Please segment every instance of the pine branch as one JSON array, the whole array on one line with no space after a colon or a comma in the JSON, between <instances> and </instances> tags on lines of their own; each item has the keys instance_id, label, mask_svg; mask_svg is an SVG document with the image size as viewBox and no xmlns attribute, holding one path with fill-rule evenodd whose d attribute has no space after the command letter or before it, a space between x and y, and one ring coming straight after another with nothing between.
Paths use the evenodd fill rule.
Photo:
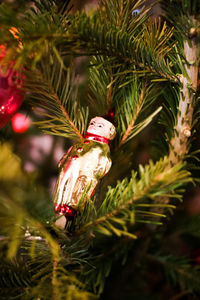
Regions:
<instances>
[{"instance_id":1,"label":"pine branch","mask_svg":"<svg viewBox=\"0 0 200 300\"><path fill-rule=\"evenodd\" d=\"M145 82L143 87L143 85L136 75L132 79L132 80L128 87L127 86L121 87L121 91L118 92L117 101L117 112L116 117L118 124L119 139L119 143L116 148L117 149L135 136L145 128L161 110L163 107L158 107L152 114L152 106L160 93L160 90L157 89L156 85L147 87Z\"/></svg>"},{"instance_id":2,"label":"pine branch","mask_svg":"<svg viewBox=\"0 0 200 300\"><path fill-rule=\"evenodd\" d=\"M57 273L58 261L56 258L53 263L52 281L53 293L53 300L57 300L59 296L59 291L57 289L58 282L57 281Z\"/></svg>"},{"instance_id":3,"label":"pine branch","mask_svg":"<svg viewBox=\"0 0 200 300\"><path fill-rule=\"evenodd\" d=\"M0 280L1 298L4 299L12 298L10 297L21 299L25 296L26 292L26 291L31 284L31 277L28 271L27 265L24 262L23 258L21 257L17 259L13 259L12 261L8 260L6 260L3 251L1 251L1 255L0 274L1 272Z\"/></svg>"},{"instance_id":4,"label":"pine branch","mask_svg":"<svg viewBox=\"0 0 200 300\"><path fill-rule=\"evenodd\" d=\"M119 17L118 16L117 20L116 24L117 22L117 27L119 27L120 29L122 21L123 9L123 0L120 0L120 4Z\"/></svg>"},{"instance_id":5,"label":"pine branch","mask_svg":"<svg viewBox=\"0 0 200 300\"><path fill-rule=\"evenodd\" d=\"M64 36L68 36L67 29L67 15L69 14L70 8L63 13L56 4L57 1L35 0L34 5L30 5L25 9L23 5L19 11L15 11L9 3L3 3L0 7L1 31L0 30L1 43L6 45L6 55L4 59L8 61L12 61L16 68L22 68L26 65L35 67L37 63L45 54L47 48L51 48L57 53L55 45L57 40L61 40ZM16 27L19 33L19 39L23 47L19 47L16 52L16 44L17 42L9 31L10 27Z\"/></svg>"},{"instance_id":6,"label":"pine branch","mask_svg":"<svg viewBox=\"0 0 200 300\"><path fill-rule=\"evenodd\" d=\"M170 40L173 32L167 28L165 24L161 27L156 25L157 21L155 21L153 35L148 34L151 29L147 26L152 23L145 24L146 18L144 17L139 21L140 25L137 24L138 19L134 19L135 25L133 21L130 26L131 27L130 34L127 31L115 28L109 24L110 20L104 20L99 17L99 19L95 18L91 19L84 15L77 14L73 20L69 31L76 36L83 44L83 48L87 48L90 54L95 54L96 50L100 54L105 56L112 57L112 66L124 66L125 63L127 73L134 72L139 72L157 76L169 80L176 81L176 77L171 70L167 57L169 52L173 49L173 44L170 44ZM151 44L153 39L156 44ZM136 17L140 20L140 15ZM97 23L100 19L101 23ZM101 13L105 16L104 12Z\"/></svg>"},{"instance_id":7,"label":"pine branch","mask_svg":"<svg viewBox=\"0 0 200 300\"><path fill-rule=\"evenodd\" d=\"M119 144L119 147L122 146L130 134L133 129L138 116L142 107L143 103L143 90L141 90L139 101L136 108L135 114L128 127L121 140Z\"/></svg>"},{"instance_id":8,"label":"pine branch","mask_svg":"<svg viewBox=\"0 0 200 300\"><path fill-rule=\"evenodd\" d=\"M49 88L59 107L66 119L69 123L72 129L80 139L82 141L84 140L82 135L78 129L75 125L73 121L70 117L66 110L62 104L60 99L59 99L57 94L55 94L54 90L53 92L53 88L49 83Z\"/></svg>"},{"instance_id":9,"label":"pine branch","mask_svg":"<svg viewBox=\"0 0 200 300\"><path fill-rule=\"evenodd\" d=\"M5 295L17 296L22 295L23 299L36 299L44 295L45 290L45 299L52 299L52 294L57 299L61 299L64 295L69 299L85 299L83 300L95 299L95 296L87 291L85 285L77 279L76 272L71 271L73 265L75 265L75 269L86 261L80 257L86 253L85 244L81 238L73 244L63 232L58 234L59 239L65 242L66 253L54 238L46 227L46 222L43 223L38 220L38 214L34 215L33 210L37 204L34 200L34 206L30 209L26 207L26 199L28 202L28 195L40 202L39 191L34 194L32 190L30 194L30 186L25 186L29 184L23 181L28 177L23 178L23 172L20 173L20 167L18 159L11 151L9 147L4 145L0 147L2 167L0 171L0 208L1 214L0 218L1 224L1 237L0 241L1 255L1 276L0 284L6 280L6 286L10 287L10 291ZM13 259L19 260L17 258L23 259L23 269L20 263L17 267L13 263ZM12 172L5 172L5 168L9 165ZM2 292L6 293L5 285L4 283ZM52 232L58 233L55 228ZM47 202L43 205L47 206ZM70 265L70 271L68 270Z\"/></svg>"},{"instance_id":10,"label":"pine branch","mask_svg":"<svg viewBox=\"0 0 200 300\"><path fill-rule=\"evenodd\" d=\"M180 79L182 86L180 93L180 99L177 118L177 124L174 130L175 133L174 138L171 139L170 143L170 147L169 160L172 165L176 163L184 158L188 151L188 139L191 135L192 117L193 117L194 105L195 105L193 93L197 92L198 70L198 64L197 66L198 58L198 48L196 42L192 39L189 45L189 41L184 41L184 48L185 58L187 63L185 65L186 75L181 75Z\"/></svg>"},{"instance_id":11,"label":"pine branch","mask_svg":"<svg viewBox=\"0 0 200 300\"><path fill-rule=\"evenodd\" d=\"M25 15L15 26L19 29L19 38L22 42L23 46L21 50L15 56L15 60L16 66L22 65L26 63L34 65L44 56L47 46L58 54L57 45L59 44L65 54L74 54L83 55L83 50L88 55L98 55L102 54L111 58L113 65L129 66L128 72L133 72L138 71L144 73L154 74L158 77L173 80L177 79L172 72L168 60L168 52L171 52L173 45L169 45L172 32L165 25L161 26L156 24L149 26L150 22L145 24L149 8L142 7L140 13L136 15L131 14L133 10L139 8L144 1L136 1L133 5L130 1L120 2L120 6L123 6L121 12L123 16L123 22L121 22L119 27L113 25L118 21L113 19L113 14L108 11L108 3L104 4L107 9L106 14L103 8L104 6L100 7L97 13L97 17L91 18L84 14L78 14L74 17L70 16L70 22L60 14L55 14L57 8L53 0L53 5L46 4L37 10L32 10ZM8 51L10 59L15 47L10 44L11 37L3 33L5 43L8 45ZM148 34L154 26L153 35ZM117 4L112 3L114 12ZM23 28L19 25L23 22Z\"/></svg>"},{"instance_id":12,"label":"pine branch","mask_svg":"<svg viewBox=\"0 0 200 300\"><path fill-rule=\"evenodd\" d=\"M173 136L169 142L169 160L168 169L185 159L188 153L189 147L189 139L191 135L191 131L193 115L195 103L195 94L197 90L198 74L198 51L197 40L193 37L186 39L183 35L188 33L181 33L182 38L184 42L184 50L185 64L183 65L182 61L179 62L182 73L180 76L180 89L178 97L179 97L179 104L177 114L174 118L176 122L173 132ZM197 20L193 19L193 27L198 26ZM169 203L169 198L166 198L162 200L165 204ZM162 210L155 209L155 211L162 213ZM177 54L178 61L180 58L178 52Z\"/></svg>"},{"instance_id":13,"label":"pine branch","mask_svg":"<svg viewBox=\"0 0 200 300\"><path fill-rule=\"evenodd\" d=\"M170 255L168 256L163 256L163 257L159 255L158 256L154 256L150 254L148 254L144 257L147 259L156 262L164 266L165 271L168 276L172 280L174 284L178 283L181 288L185 290L186 289L190 294L190 291L199 291L199 286L200 282L199 275L199 267L195 267L191 265L190 260L184 257L178 257Z\"/></svg>"},{"instance_id":14,"label":"pine branch","mask_svg":"<svg viewBox=\"0 0 200 300\"><path fill-rule=\"evenodd\" d=\"M111 73L110 78L110 84L109 84L107 93L106 97L106 101L108 109L110 109L112 101L112 94L113 90L112 83L113 79L112 72L109 73Z\"/></svg>"},{"instance_id":15,"label":"pine branch","mask_svg":"<svg viewBox=\"0 0 200 300\"><path fill-rule=\"evenodd\" d=\"M89 87L88 100L90 104L92 110L101 115L107 115L112 108L115 108L118 97L119 92L119 88L118 84L119 78L112 73L116 71L110 66L111 61L109 58L98 55L97 57L93 56L90 62L89 73Z\"/></svg>"},{"instance_id":16,"label":"pine branch","mask_svg":"<svg viewBox=\"0 0 200 300\"><path fill-rule=\"evenodd\" d=\"M25 84L26 88L29 92L28 98L31 100L32 104L41 115L45 117L45 120L35 122L46 133L68 137L76 138L83 140L82 132L83 133L87 125L88 112L87 108L81 107L77 97L77 89L74 88L74 77L68 68L66 71L65 69L55 56L48 55L46 59L42 61L40 69L38 69L27 74ZM49 64L48 58L53 62ZM34 73L34 79L32 78ZM39 111L38 108L42 108Z\"/></svg>"},{"instance_id":17,"label":"pine branch","mask_svg":"<svg viewBox=\"0 0 200 300\"><path fill-rule=\"evenodd\" d=\"M33 273L32 280L32 284L27 291L27 299L34 298L43 295L45 290L45 299L52 299L52 295L58 299L62 299L64 296L68 299L85 299L83 300L95 299L95 295L91 293L87 292L85 285L81 281L77 279L76 272L72 272L73 264L75 264L76 270L81 261L79 260L71 259L70 262L68 258L70 254L63 253L61 257L61 261L56 263L51 258L45 248L44 246L43 252L38 253L38 257L28 261L29 265L29 270ZM50 283L54 280L52 285ZM66 248L69 250L70 247Z\"/></svg>"},{"instance_id":18,"label":"pine branch","mask_svg":"<svg viewBox=\"0 0 200 300\"><path fill-rule=\"evenodd\" d=\"M192 37L185 41L185 57L180 49L183 42L183 35L175 42L177 32L167 26L158 19L153 23L147 21L147 9L143 8L139 14L132 15L134 8L139 8L144 1L102 0L99 9L91 18L81 13L69 19L68 13L59 15L55 1L42 0L36 2L38 7L27 14L21 14L21 18L10 18L14 13L0 8L0 17L5 14L0 32L2 39L8 45L7 60L16 60L16 66L27 64L25 68L35 65L36 70L31 71L27 78L27 89L35 107L43 109L43 116L48 119L38 123L45 132L82 139L82 134L87 123L88 110L80 107L69 71L65 69L63 56L67 54L74 55L95 54L97 64L91 69L92 93L97 111L101 103L103 110L116 106L120 107L116 117L119 125L120 146L134 136L146 126L160 110L153 100L158 99L158 91L152 88L156 81L176 82L175 94L178 90L177 77L182 85L178 99L180 99L178 117L176 110L176 100L164 103L172 112L169 119L169 127L175 124L175 134L173 138L169 135L171 147L169 157L144 167L139 166L139 175L133 171L131 178L119 182L114 189L110 187L101 206L96 212L91 200L86 206L78 222L80 228L71 238L50 226L50 232L46 227L46 223L41 221L36 209L25 203L24 198L29 203L29 194L39 202L39 192L34 192L19 169L19 165L14 158L10 159L10 151L5 151L0 145L0 179L1 233L3 237L0 243L1 248L8 257L13 258L18 253L24 257L30 277L20 280L18 286L12 276L20 276L19 267L17 272L5 275L11 278L9 285L22 288L22 298L24 291L28 299L53 299L67 298L69 300L90 299L94 296L86 291L92 282L96 290L102 291L105 278L110 273L115 249L118 257L126 252L115 246L121 236L126 236L128 241L138 237L133 225L142 222L161 224L160 219L166 216L164 209L174 209L174 205L168 203L170 199L182 199L183 185L192 182L190 173L186 171L182 162L189 149L188 137L191 133L194 104L192 93L196 92L197 64L193 66L193 58L197 62L197 53L189 55L196 48L196 41ZM181 263L176 265L170 258L165 265L172 270L172 277L175 274L186 282L186 288L190 290L190 282L196 285L195 289L199 290L199 271ZM12 20L19 29L23 48L16 53L16 41L5 32L11 25ZM108 240L105 235L114 237L109 240L114 250L107 252L107 261L104 246ZM152 84L147 88L142 86L144 80L150 79ZM39 234L42 238L41 242L30 240ZM154 207L162 208L160 212L150 211ZM30 237L25 236L27 225L30 231ZM58 238L54 239L50 233L52 229ZM80 277L84 271L85 278ZM130 86L136 90L130 91ZM192 35L192 30L187 34Z\"/></svg>"},{"instance_id":19,"label":"pine branch","mask_svg":"<svg viewBox=\"0 0 200 300\"><path fill-rule=\"evenodd\" d=\"M143 0L137 0L133 1L127 0L128 1L118 0L115 1L111 0L102 0L99 6L98 15L101 20L105 18L105 20L109 21L113 28L118 28L119 30L123 30L128 32L131 33L133 29L133 27L140 25L144 18L146 18L147 13L150 9L150 7L146 8L144 7L145 1ZM136 9L140 9L140 14L133 14L134 10L138 10ZM135 24L133 26L133 23L137 23Z\"/></svg>"},{"instance_id":20,"label":"pine branch","mask_svg":"<svg viewBox=\"0 0 200 300\"><path fill-rule=\"evenodd\" d=\"M172 193L172 197L180 198L180 195L174 191L184 183L191 181L189 177L189 173L180 169L180 164L168 170L166 168L168 162L166 158L164 161L161 160L154 165L152 163L144 168L140 165L140 180L136 181L136 175L134 172L130 181L125 180L118 184L115 189L110 189L107 194L104 201L97 214L97 217L84 225L81 229L76 232L73 236L77 236L89 230L97 230L104 234L110 235L113 231L117 236L126 235L136 239L134 235L128 232L128 227L126 227L127 222L135 224L135 214L137 217L137 202L146 199L156 200L159 196L165 198L167 193L170 198L170 192ZM154 216L163 217L163 214L152 213L147 211L142 211L138 210L138 216L147 217L152 217ZM159 185L159 193L157 190ZM140 220L140 217L137 219ZM161 199L160 202L162 204Z\"/></svg>"}]
</instances>

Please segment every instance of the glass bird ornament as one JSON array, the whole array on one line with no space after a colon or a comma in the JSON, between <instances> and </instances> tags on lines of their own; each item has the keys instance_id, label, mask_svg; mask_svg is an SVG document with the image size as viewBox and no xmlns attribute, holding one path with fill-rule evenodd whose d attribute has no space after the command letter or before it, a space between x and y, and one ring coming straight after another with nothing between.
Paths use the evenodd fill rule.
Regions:
<instances>
[{"instance_id":1,"label":"glass bird ornament","mask_svg":"<svg viewBox=\"0 0 200 300\"><path fill-rule=\"evenodd\" d=\"M102 117L95 117L90 122L86 133L84 136L84 141L76 144L70 148L59 163L59 168L60 170L54 193L55 212L60 215L55 224L62 228L66 228L69 221L73 221L76 216L79 209L80 201L82 206L84 203L84 199L82 202L83 193L87 193L88 198L92 196L97 185L100 179L107 174L111 167L112 161L111 163L109 143L114 137L116 133L114 125L110 122Z\"/></svg>"}]
</instances>

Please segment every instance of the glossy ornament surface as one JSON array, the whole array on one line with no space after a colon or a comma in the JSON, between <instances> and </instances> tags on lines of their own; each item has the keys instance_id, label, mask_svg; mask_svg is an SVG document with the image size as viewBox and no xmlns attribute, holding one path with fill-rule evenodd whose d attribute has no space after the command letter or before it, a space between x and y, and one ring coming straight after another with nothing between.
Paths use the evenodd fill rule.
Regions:
<instances>
[{"instance_id":1,"label":"glossy ornament surface","mask_svg":"<svg viewBox=\"0 0 200 300\"><path fill-rule=\"evenodd\" d=\"M85 140L72 146L64 156L60 164L60 171L55 190L54 195L55 211L60 215L64 215L68 220L75 212L69 214L66 208L66 206L75 210L81 210L83 205L84 208L85 198L91 197L98 182L103 176L107 174L111 167L110 149L108 143L115 137L115 128L113 124L101 117L97 117L92 119L85 135Z\"/></svg>"},{"instance_id":2,"label":"glossy ornament surface","mask_svg":"<svg viewBox=\"0 0 200 300\"><path fill-rule=\"evenodd\" d=\"M10 67L5 71L4 67L6 67L2 64L2 60L6 54L6 48L4 45L0 45L0 128L1 128L10 121L13 115L17 112L23 101L24 97L24 93L20 90L22 86L22 76L11 67Z\"/></svg>"},{"instance_id":3,"label":"glossy ornament surface","mask_svg":"<svg viewBox=\"0 0 200 300\"><path fill-rule=\"evenodd\" d=\"M3 74L3 73L0 68L0 128L1 128L10 121L12 117L18 110L22 103L24 98L24 94L23 93L19 88L22 84L18 82L18 75L15 71L11 69L7 70L6 74Z\"/></svg>"}]
</instances>

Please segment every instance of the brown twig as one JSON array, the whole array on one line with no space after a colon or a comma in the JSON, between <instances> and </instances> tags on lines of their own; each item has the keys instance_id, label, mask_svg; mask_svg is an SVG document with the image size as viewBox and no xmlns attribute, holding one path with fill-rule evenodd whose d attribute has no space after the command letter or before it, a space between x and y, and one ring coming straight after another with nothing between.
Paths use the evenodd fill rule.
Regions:
<instances>
[{"instance_id":1,"label":"brown twig","mask_svg":"<svg viewBox=\"0 0 200 300\"><path fill-rule=\"evenodd\" d=\"M112 94L113 89L112 84L113 78L112 73L112 71L110 76L111 78L111 82L108 88L107 94L106 97L106 101L108 109L109 110L111 106Z\"/></svg>"},{"instance_id":2,"label":"brown twig","mask_svg":"<svg viewBox=\"0 0 200 300\"><path fill-rule=\"evenodd\" d=\"M120 27L122 21L123 7L123 0L121 0L120 3L120 9L119 14L117 20L117 27Z\"/></svg>"}]
</instances>

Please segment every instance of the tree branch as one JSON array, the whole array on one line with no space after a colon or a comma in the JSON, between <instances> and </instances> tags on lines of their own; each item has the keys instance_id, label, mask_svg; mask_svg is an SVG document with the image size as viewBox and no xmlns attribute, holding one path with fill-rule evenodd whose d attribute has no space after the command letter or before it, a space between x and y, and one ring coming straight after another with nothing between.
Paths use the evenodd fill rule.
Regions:
<instances>
[{"instance_id":1,"label":"tree branch","mask_svg":"<svg viewBox=\"0 0 200 300\"><path fill-rule=\"evenodd\" d=\"M70 117L64 106L63 106L61 101L56 92L55 92L53 87L49 80L46 79L46 83L48 87L51 94L52 94L53 98L59 107L62 112L62 113L70 125L73 130L74 130L76 134L80 139L82 142L84 139L78 128L75 126L73 121ZM43 78L43 76L41 72L39 71L38 70L39 78Z\"/></svg>"},{"instance_id":2,"label":"tree branch","mask_svg":"<svg viewBox=\"0 0 200 300\"><path fill-rule=\"evenodd\" d=\"M182 86L180 90L180 98L177 116L177 123L174 129L174 137L170 140L169 145L170 148L169 153L169 163L166 170L170 168L183 160L185 155L188 153L188 139L191 135L191 130L192 122L194 107L194 98L193 94L197 91L198 75L198 49L196 41L191 37L190 43L185 39L184 46L184 52L187 63L184 66L187 73L187 77L181 74L180 79ZM158 201L160 201L165 204L169 204L169 199L170 198L166 197ZM162 213L162 209L155 208L154 211ZM155 230L156 226L151 224L151 229Z\"/></svg>"},{"instance_id":3,"label":"tree branch","mask_svg":"<svg viewBox=\"0 0 200 300\"><path fill-rule=\"evenodd\" d=\"M62 112L65 117L69 123L70 125L73 129L82 142L83 142L84 139L82 135L78 129L74 124L70 117L69 116L69 115L65 109L56 93L53 92L53 95Z\"/></svg>"},{"instance_id":4,"label":"tree branch","mask_svg":"<svg viewBox=\"0 0 200 300\"><path fill-rule=\"evenodd\" d=\"M112 84L113 79L112 70L110 73L111 81L109 85L106 97L106 101L108 109L109 110L111 105L112 99L112 93L113 89Z\"/></svg>"},{"instance_id":5,"label":"tree branch","mask_svg":"<svg viewBox=\"0 0 200 300\"><path fill-rule=\"evenodd\" d=\"M138 104L136 108L136 111L134 116L129 125L120 142L118 148L122 146L123 145L130 134L134 126L140 111L142 106L144 97L143 98L143 94L144 96L143 89L140 94L140 96Z\"/></svg>"},{"instance_id":6,"label":"tree branch","mask_svg":"<svg viewBox=\"0 0 200 300\"><path fill-rule=\"evenodd\" d=\"M167 176L167 172L163 172L161 173L156 175L149 185L138 191L136 195L136 192L133 197L131 199L117 207L103 216L100 217L95 220L88 223L83 227L75 232L73 236L74 237L78 236L78 235L82 234L91 228L91 227L96 226L117 215L125 209L126 209L136 201L146 196L153 186L155 186L161 181L162 183L163 177ZM162 215L160 214L154 213L159 217L160 216ZM154 214L153 212L152 216Z\"/></svg>"},{"instance_id":7,"label":"tree branch","mask_svg":"<svg viewBox=\"0 0 200 300\"><path fill-rule=\"evenodd\" d=\"M180 100L179 104L177 120L177 124L174 130L175 133L173 138L171 139L170 144L169 160L171 166L182 160L188 151L188 138L190 137L191 133L192 120L194 108L194 98L193 94L197 91L198 73L198 50L197 45L194 39L191 39L191 46L188 41L184 41L184 52L187 63L185 67L188 77L180 76L180 80L182 84L182 87L180 91Z\"/></svg>"},{"instance_id":8,"label":"tree branch","mask_svg":"<svg viewBox=\"0 0 200 300\"><path fill-rule=\"evenodd\" d=\"M122 21L123 7L123 0L121 0L120 3L120 9L119 14L117 20L117 27L119 27L119 29Z\"/></svg>"}]
</instances>

